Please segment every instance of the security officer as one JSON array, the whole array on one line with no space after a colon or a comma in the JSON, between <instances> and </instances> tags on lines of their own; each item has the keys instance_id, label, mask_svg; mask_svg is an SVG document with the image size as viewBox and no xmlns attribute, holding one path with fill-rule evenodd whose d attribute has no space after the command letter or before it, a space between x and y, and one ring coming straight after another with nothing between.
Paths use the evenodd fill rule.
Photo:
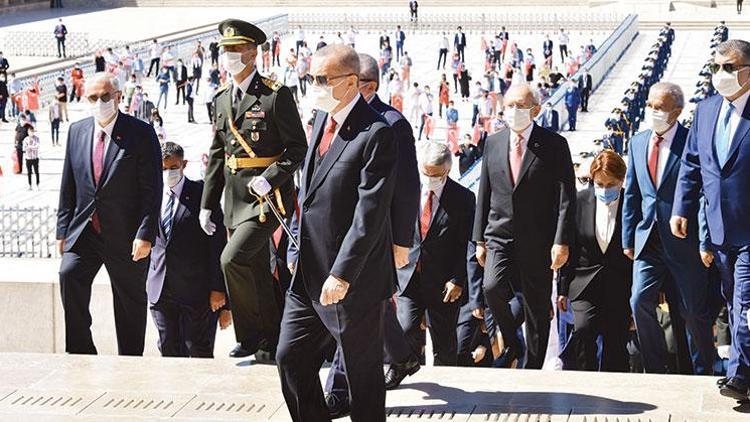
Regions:
<instances>
[{"instance_id":1,"label":"security officer","mask_svg":"<svg viewBox=\"0 0 750 422\"><path fill-rule=\"evenodd\" d=\"M268 206L271 201L284 216L294 211L294 190L293 175L304 159L307 148L305 135L291 91L280 83L259 75L256 68L257 46L266 41L266 34L256 26L240 20L231 19L221 22L218 28L222 37L219 44L223 49L222 63L231 76L231 82L220 88L214 98L215 132L209 155L200 215L201 226L209 234L213 234L215 226L210 219L211 210L219 204L223 190L225 222L230 237L220 259L229 295L238 346L230 353L230 357L243 357L255 354L257 360L272 360L275 354L283 303L278 284L274 282L270 267L269 239L280 224Z\"/></svg>"}]
</instances>

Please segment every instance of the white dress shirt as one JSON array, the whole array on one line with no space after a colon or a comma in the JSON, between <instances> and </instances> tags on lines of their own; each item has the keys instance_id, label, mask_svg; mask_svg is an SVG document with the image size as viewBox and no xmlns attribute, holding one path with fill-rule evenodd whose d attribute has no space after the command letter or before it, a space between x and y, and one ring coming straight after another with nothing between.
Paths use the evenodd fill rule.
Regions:
<instances>
[{"instance_id":1,"label":"white dress shirt","mask_svg":"<svg viewBox=\"0 0 750 422\"><path fill-rule=\"evenodd\" d=\"M743 112L750 96L750 90L738 98L731 102L734 106L734 108L730 119L728 132L730 141L729 148L731 150L734 135L742 117ZM718 120L720 123L725 113L729 103L730 102L725 99L724 98Z\"/></svg>"},{"instance_id":2,"label":"white dress shirt","mask_svg":"<svg viewBox=\"0 0 750 422\"><path fill-rule=\"evenodd\" d=\"M440 49L448 50L449 48L449 41L447 36L443 36L441 39L440 44Z\"/></svg>"},{"instance_id":3,"label":"white dress shirt","mask_svg":"<svg viewBox=\"0 0 750 422\"><path fill-rule=\"evenodd\" d=\"M116 112L115 118L108 124L104 127L101 127L99 123L95 121L95 125L93 137L92 149L91 153L92 163L94 158L94 153L98 139L100 131L105 131L104 150L104 157L106 157L107 152L111 139L112 132L115 124L117 120L119 113Z\"/></svg>"},{"instance_id":4,"label":"white dress shirt","mask_svg":"<svg viewBox=\"0 0 750 422\"><path fill-rule=\"evenodd\" d=\"M238 88L242 93L240 100L244 98L245 93L246 93L251 82L257 72L257 69L254 69L253 72L240 82L239 85L233 78L233 88L232 95L233 93L232 102L237 94Z\"/></svg>"},{"instance_id":5,"label":"white dress shirt","mask_svg":"<svg viewBox=\"0 0 750 422\"><path fill-rule=\"evenodd\" d=\"M608 246L614 233L619 202L620 198L617 199L607 204L597 199L595 206L595 231L596 239L602 253L606 252Z\"/></svg>"},{"instance_id":6,"label":"white dress shirt","mask_svg":"<svg viewBox=\"0 0 750 422\"><path fill-rule=\"evenodd\" d=\"M346 120L351 111L362 95L358 93L353 100L340 110L335 113L332 117L336 122L336 128L329 148L332 146L343 124ZM326 122L326 128L330 121L330 114ZM325 127L322 129L325 130Z\"/></svg>"},{"instance_id":7,"label":"white dress shirt","mask_svg":"<svg viewBox=\"0 0 750 422\"><path fill-rule=\"evenodd\" d=\"M658 189L660 185L669 156L671 145L677 130L678 125L676 122L669 130L662 135L663 139L659 147L657 166L656 183L656 188ZM652 134L648 145L647 158L647 162L654 144L656 133L652 129Z\"/></svg>"},{"instance_id":8,"label":"white dress shirt","mask_svg":"<svg viewBox=\"0 0 750 422\"><path fill-rule=\"evenodd\" d=\"M430 222L431 224L433 219L439 206L440 201L445 185L447 182L447 177L440 186L436 188L433 192L433 196L431 206L431 213ZM430 191L423 186L421 186L420 205L420 222L421 220L421 214L424 209L429 196Z\"/></svg>"},{"instance_id":9,"label":"white dress shirt","mask_svg":"<svg viewBox=\"0 0 750 422\"><path fill-rule=\"evenodd\" d=\"M183 176L175 186L170 189L168 185L164 184L163 187L163 196L161 208L161 216L163 216L165 212L169 196L170 191L174 193L174 201L173 201L171 214L173 219L175 215L183 188L184 187L185 177Z\"/></svg>"}]
</instances>

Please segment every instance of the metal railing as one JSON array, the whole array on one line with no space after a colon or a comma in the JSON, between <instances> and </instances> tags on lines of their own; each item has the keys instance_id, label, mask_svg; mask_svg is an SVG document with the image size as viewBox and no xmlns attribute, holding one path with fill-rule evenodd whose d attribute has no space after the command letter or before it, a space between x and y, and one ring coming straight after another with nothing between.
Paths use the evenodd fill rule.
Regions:
<instances>
[{"instance_id":1,"label":"metal railing","mask_svg":"<svg viewBox=\"0 0 750 422\"><path fill-rule=\"evenodd\" d=\"M56 246L56 232L57 210L50 207L38 207L0 206L0 257L35 258L55 258L59 257Z\"/></svg>"}]
</instances>

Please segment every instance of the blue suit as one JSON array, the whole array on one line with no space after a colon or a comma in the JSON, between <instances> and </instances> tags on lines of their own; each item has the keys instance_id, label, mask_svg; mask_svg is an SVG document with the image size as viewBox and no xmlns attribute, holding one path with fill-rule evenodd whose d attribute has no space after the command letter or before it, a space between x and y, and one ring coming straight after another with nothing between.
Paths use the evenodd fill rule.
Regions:
<instances>
[{"instance_id":1,"label":"blue suit","mask_svg":"<svg viewBox=\"0 0 750 422\"><path fill-rule=\"evenodd\" d=\"M564 98L567 111L568 115L568 129L572 131L576 130L576 125L577 113L578 107L581 101L580 92L577 87L578 86L570 84L570 89L566 90Z\"/></svg>"},{"instance_id":2,"label":"blue suit","mask_svg":"<svg viewBox=\"0 0 750 422\"><path fill-rule=\"evenodd\" d=\"M646 372L663 373L666 367L666 347L663 332L657 321L655 311L658 299L658 291L669 277L673 279L679 298L679 306L692 340L691 352L695 374L710 374L715 356L707 298L708 271L701 262L699 250L707 251L705 217L696 207L690 214L692 222L686 239L679 239L671 234L669 223L680 161L688 130L679 124L671 144L669 156L657 190L651 179L648 168L649 142L653 132L648 130L636 134L631 140L630 161L626 178L623 214L623 249L635 249L635 256L631 305L641 346Z\"/></svg>"},{"instance_id":3,"label":"blue suit","mask_svg":"<svg viewBox=\"0 0 750 422\"><path fill-rule=\"evenodd\" d=\"M689 218L700 205L701 192L705 198L705 209L712 248L716 253L716 261L722 277L722 290L730 312L730 325L732 332L732 346L727 374L731 378L737 378L746 385L750 382L750 331L748 327L747 311L750 306L750 194L750 132L750 101L746 104L730 144L726 163L722 166L718 161L715 149L715 134L723 109L723 96L712 96L697 105L684 153L674 203L673 215Z\"/></svg>"}]
</instances>

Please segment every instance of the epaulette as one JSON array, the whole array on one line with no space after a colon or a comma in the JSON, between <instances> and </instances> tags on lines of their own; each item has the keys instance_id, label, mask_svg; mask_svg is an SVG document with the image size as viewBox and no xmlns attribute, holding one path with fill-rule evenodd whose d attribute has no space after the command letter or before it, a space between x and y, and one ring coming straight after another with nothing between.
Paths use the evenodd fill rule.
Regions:
<instances>
[{"instance_id":1,"label":"epaulette","mask_svg":"<svg viewBox=\"0 0 750 422\"><path fill-rule=\"evenodd\" d=\"M232 85L231 82L228 82L218 88L215 94L216 95L220 94L220 93L228 88Z\"/></svg>"},{"instance_id":2,"label":"epaulette","mask_svg":"<svg viewBox=\"0 0 750 422\"><path fill-rule=\"evenodd\" d=\"M278 91L283 85L281 82L277 81L264 77L261 78L262 83L274 91Z\"/></svg>"}]
</instances>

